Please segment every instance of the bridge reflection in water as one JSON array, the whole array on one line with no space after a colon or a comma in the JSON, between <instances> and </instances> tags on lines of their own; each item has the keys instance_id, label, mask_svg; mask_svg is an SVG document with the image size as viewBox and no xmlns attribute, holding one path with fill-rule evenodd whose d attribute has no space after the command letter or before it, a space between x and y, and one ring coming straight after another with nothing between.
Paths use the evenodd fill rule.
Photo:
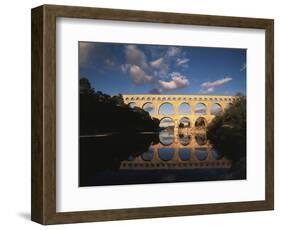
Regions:
<instances>
[{"instance_id":1,"label":"bridge reflection in water","mask_svg":"<svg viewBox=\"0 0 281 230\"><path fill-rule=\"evenodd\" d=\"M100 135L88 137L80 137L79 172L79 186L91 186L112 185L135 184L159 183L176 182L209 181L220 180L241 179L241 177L233 174L233 162L224 156L218 154L212 147L206 138L206 133L205 129L186 128L178 129L177 133L172 129L166 129L158 133L147 133Z\"/></svg>"},{"instance_id":2,"label":"bridge reflection in water","mask_svg":"<svg viewBox=\"0 0 281 230\"><path fill-rule=\"evenodd\" d=\"M207 141L205 131L196 130L192 131L180 132L176 136L173 132L165 130L159 134L160 143L150 146L149 150L136 157L130 156L129 159L121 162L120 170L172 170L204 168L231 168L232 162L223 156L218 155L218 154Z\"/></svg>"}]
</instances>

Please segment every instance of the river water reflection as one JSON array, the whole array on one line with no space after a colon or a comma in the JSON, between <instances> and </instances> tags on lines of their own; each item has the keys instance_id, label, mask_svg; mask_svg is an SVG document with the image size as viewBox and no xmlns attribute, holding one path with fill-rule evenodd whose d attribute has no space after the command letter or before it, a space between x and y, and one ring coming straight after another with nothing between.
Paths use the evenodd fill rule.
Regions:
<instances>
[{"instance_id":1,"label":"river water reflection","mask_svg":"<svg viewBox=\"0 0 281 230\"><path fill-rule=\"evenodd\" d=\"M237 173L232 161L225 156L219 153L211 146L206 137L206 131L198 129L196 130L179 130L176 132L172 129L167 129L157 133L122 134L99 135L88 137L80 137L79 174L79 186L86 186L111 185L178 182L207 181L219 180L246 179L239 173Z\"/></svg>"}]
</instances>

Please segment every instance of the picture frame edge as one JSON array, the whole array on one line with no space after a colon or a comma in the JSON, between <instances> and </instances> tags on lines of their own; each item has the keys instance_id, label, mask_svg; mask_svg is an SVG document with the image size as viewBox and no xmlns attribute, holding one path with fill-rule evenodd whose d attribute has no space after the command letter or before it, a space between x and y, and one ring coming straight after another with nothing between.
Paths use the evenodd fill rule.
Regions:
<instances>
[{"instance_id":1,"label":"picture frame edge","mask_svg":"<svg viewBox=\"0 0 281 230\"><path fill-rule=\"evenodd\" d=\"M272 102L274 98L274 19L269 19L247 18L223 16L187 14L163 12L137 11L103 8L81 7L57 5L42 5L31 10L32 32L31 50L32 56L32 94L31 98L32 104L32 134L31 173L31 220L44 225L55 224L132 219L149 218L225 213L251 211L274 210L274 138L274 106ZM108 20L121 20L120 13L126 14L126 20L137 22L140 16L136 17L131 16L132 12L135 14L146 12L148 16L157 13L157 17L151 22L174 23L174 20L167 22L173 16L178 17L184 15L190 20L192 25L202 25L207 18L214 18L214 20L209 20L207 26L231 26L247 28L253 24L257 29L266 29L266 118L271 118L268 129L266 126L266 199L263 201L257 201L194 205L139 208L98 211L56 212L56 132L56 59L56 45L55 41L56 17L70 17L74 11L75 15L71 17L83 16L87 10L91 10L90 15L102 9L102 14L94 15L99 19L109 12L116 12L116 15L110 16ZM146 217L142 212L143 210L148 211L158 210L165 209L165 213L153 213ZM163 15L167 15L168 19L162 22L158 17ZM194 23L195 18L200 18L199 24ZM221 24L217 20L228 19ZM190 210L190 208L196 208L197 212ZM176 22L184 23L177 18ZM245 204L249 207L246 211ZM172 214L167 210L171 209ZM144 18L147 23L148 18ZM269 100L273 105L269 105ZM87 13L86 18L90 17ZM255 21L259 22L254 25Z\"/></svg>"}]
</instances>

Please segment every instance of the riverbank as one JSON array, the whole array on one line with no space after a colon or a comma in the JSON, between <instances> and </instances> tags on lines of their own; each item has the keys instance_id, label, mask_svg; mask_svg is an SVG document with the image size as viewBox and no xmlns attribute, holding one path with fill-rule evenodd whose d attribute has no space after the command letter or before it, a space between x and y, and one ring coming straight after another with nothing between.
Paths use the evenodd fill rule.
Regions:
<instances>
[{"instance_id":1,"label":"riverbank","mask_svg":"<svg viewBox=\"0 0 281 230\"><path fill-rule=\"evenodd\" d=\"M78 136L81 138L100 137L105 137L117 135L134 135L145 134L152 135L159 134L160 131L163 131L161 130L157 131L149 131L133 132L110 132L104 133L88 134Z\"/></svg>"}]
</instances>

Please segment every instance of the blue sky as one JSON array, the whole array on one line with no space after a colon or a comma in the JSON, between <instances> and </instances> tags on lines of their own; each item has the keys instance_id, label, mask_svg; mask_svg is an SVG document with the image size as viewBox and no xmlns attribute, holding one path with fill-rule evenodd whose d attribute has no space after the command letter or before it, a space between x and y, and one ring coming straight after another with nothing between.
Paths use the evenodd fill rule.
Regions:
<instances>
[{"instance_id":1,"label":"blue sky","mask_svg":"<svg viewBox=\"0 0 281 230\"><path fill-rule=\"evenodd\" d=\"M102 43L90 42L79 42L79 78L83 77L88 78L93 88L97 91L101 91L110 95L120 94L161 94L228 95L234 95L238 93L246 94L246 49L219 48L176 46L150 45L142 44Z\"/></svg>"}]
</instances>

